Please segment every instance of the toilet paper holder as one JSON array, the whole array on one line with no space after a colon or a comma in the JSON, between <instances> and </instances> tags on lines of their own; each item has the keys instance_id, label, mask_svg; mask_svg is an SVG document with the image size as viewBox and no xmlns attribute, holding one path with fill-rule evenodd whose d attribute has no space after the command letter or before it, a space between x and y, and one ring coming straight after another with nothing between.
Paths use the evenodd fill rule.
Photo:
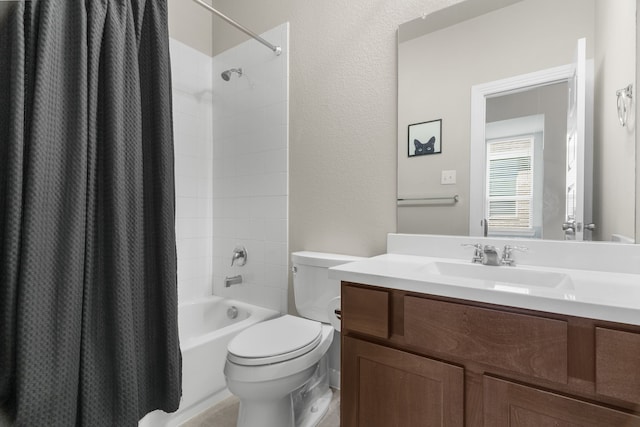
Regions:
<instances>
[{"instance_id":1,"label":"toilet paper holder","mask_svg":"<svg viewBox=\"0 0 640 427\"><path fill-rule=\"evenodd\" d=\"M341 315L342 313L340 309L336 309L334 310L334 314L335 314L337 318L341 320Z\"/></svg>"}]
</instances>

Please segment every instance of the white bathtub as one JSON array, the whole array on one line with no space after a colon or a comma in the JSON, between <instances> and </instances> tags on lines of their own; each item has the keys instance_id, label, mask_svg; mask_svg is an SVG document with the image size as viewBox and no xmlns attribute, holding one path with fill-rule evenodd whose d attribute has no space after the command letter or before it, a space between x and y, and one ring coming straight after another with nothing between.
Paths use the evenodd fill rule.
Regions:
<instances>
[{"instance_id":1,"label":"white bathtub","mask_svg":"<svg viewBox=\"0 0 640 427\"><path fill-rule=\"evenodd\" d=\"M166 415L163 411L154 411L143 418L139 423L139 427L176 426L229 396L223 372L226 355L227 344L240 331L258 322L279 316L279 312L237 301L215 296L211 296L192 302L181 304L178 309L178 320L183 369L182 376L182 399L178 412ZM237 317L233 320L226 314L234 306L237 310Z\"/></svg>"}]
</instances>

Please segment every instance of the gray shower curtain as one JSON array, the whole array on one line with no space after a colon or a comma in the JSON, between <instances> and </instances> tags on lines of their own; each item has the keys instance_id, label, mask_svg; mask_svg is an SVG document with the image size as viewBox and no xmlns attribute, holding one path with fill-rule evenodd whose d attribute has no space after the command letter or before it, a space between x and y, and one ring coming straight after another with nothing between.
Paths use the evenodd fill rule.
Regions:
<instances>
[{"instance_id":1,"label":"gray shower curtain","mask_svg":"<svg viewBox=\"0 0 640 427\"><path fill-rule=\"evenodd\" d=\"M35 0L0 2L0 411L17 426L134 426L142 416L153 409L176 410L181 396L181 360L177 330L177 310L172 119L166 0Z\"/></svg>"}]
</instances>

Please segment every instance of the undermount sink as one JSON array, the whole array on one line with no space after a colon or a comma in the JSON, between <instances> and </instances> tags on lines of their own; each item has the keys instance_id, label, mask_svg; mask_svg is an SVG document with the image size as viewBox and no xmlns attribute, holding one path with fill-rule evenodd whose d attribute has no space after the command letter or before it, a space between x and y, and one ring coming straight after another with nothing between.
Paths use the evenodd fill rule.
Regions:
<instances>
[{"instance_id":1,"label":"undermount sink","mask_svg":"<svg viewBox=\"0 0 640 427\"><path fill-rule=\"evenodd\" d=\"M508 287L527 288L544 288L555 289L572 287L571 277L567 274L506 266L488 266L476 264L467 264L436 261L428 264L427 269L429 274L452 277L484 282L484 285L501 290L513 290Z\"/></svg>"}]
</instances>

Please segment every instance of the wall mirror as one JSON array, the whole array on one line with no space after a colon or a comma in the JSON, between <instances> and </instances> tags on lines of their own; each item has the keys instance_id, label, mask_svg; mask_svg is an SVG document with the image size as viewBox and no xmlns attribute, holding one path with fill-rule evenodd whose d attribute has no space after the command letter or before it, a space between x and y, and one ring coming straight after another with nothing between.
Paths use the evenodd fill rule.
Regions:
<instances>
[{"instance_id":1,"label":"wall mirror","mask_svg":"<svg viewBox=\"0 0 640 427\"><path fill-rule=\"evenodd\" d=\"M635 112L636 64L636 0L467 0L401 25L398 31L398 233L417 233L615 241L629 243L636 242L636 151ZM586 81L584 123L585 154L576 155L574 139L576 87L575 68L581 38ZM407 152L411 144L425 148L428 141L409 141L409 125L440 120L439 153L408 157ZM633 93L621 99L627 118L623 127L617 114L620 101L615 92L631 84ZM585 173L583 179L570 178L575 170ZM576 198L583 212L576 223ZM478 102L482 109L480 122L477 118ZM582 193L576 197L576 185Z\"/></svg>"}]
</instances>

